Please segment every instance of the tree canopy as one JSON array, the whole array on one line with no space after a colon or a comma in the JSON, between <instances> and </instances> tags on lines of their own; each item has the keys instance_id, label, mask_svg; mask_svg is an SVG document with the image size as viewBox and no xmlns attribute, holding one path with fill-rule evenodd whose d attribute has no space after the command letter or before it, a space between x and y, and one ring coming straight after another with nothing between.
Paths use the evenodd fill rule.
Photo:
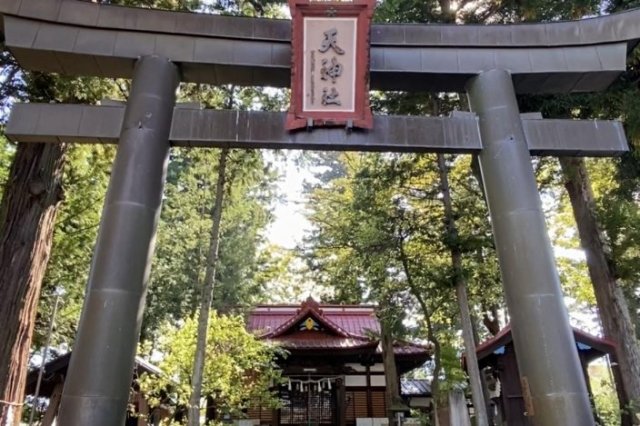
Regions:
<instances>
[{"instance_id":1,"label":"tree canopy","mask_svg":"<svg viewBox=\"0 0 640 426\"><path fill-rule=\"evenodd\" d=\"M264 407L277 406L277 398L271 389L274 384L279 383L280 376L275 357L283 355L278 348L267 344L246 331L243 316L219 315L213 311L209 320L203 380L203 394L211 397L220 416L227 413L239 418L243 417L242 410L259 401ZM164 326L158 344L155 349L163 358L158 364L162 375L145 374L140 381L141 389L147 395L152 395L151 405L159 405L167 396L177 405L186 405L191 393L191 376L196 345L197 318L191 317L178 326Z\"/></svg>"}]
</instances>

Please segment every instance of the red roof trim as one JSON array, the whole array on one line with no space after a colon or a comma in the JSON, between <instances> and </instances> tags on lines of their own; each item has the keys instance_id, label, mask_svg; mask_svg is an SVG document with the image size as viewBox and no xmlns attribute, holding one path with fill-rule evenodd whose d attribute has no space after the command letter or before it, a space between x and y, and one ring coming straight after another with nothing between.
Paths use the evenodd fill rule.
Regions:
<instances>
[{"instance_id":1,"label":"red roof trim","mask_svg":"<svg viewBox=\"0 0 640 426\"><path fill-rule=\"evenodd\" d=\"M272 342L285 349L294 351L317 350L337 350L360 349L375 350L378 345L378 341L367 341L359 339L349 338L340 338L330 342L322 339L315 340L281 339L268 339Z\"/></svg>"},{"instance_id":2,"label":"red roof trim","mask_svg":"<svg viewBox=\"0 0 640 426\"><path fill-rule=\"evenodd\" d=\"M369 305L339 304L322 304L323 308L355 309L363 311L366 310L372 311L378 307L375 305ZM286 308L297 309L301 306L298 304L259 304L255 305L255 309L279 309Z\"/></svg>"},{"instance_id":3,"label":"red roof trim","mask_svg":"<svg viewBox=\"0 0 640 426\"><path fill-rule=\"evenodd\" d=\"M381 354L381 349L378 340L368 340L357 338L334 338L329 340L323 339L314 339L296 338L290 339L286 337L269 339L267 340L285 349L293 351L318 350L334 350L365 349L370 350L374 353ZM402 344L394 344L394 353L396 357L405 358L413 358L430 357L432 353L431 347L409 343L404 343Z\"/></svg>"},{"instance_id":4,"label":"red roof trim","mask_svg":"<svg viewBox=\"0 0 640 426\"><path fill-rule=\"evenodd\" d=\"M329 311L325 309L321 311L335 316L339 316L360 317L360 316L369 317L374 314L374 310L364 311ZM260 311L256 310L252 311L252 314L262 316L276 316L297 314L300 309L299 307L296 309L292 309L288 311L277 310L271 311ZM326 308L324 305L323 308Z\"/></svg>"},{"instance_id":5,"label":"red roof trim","mask_svg":"<svg viewBox=\"0 0 640 426\"><path fill-rule=\"evenodd\" d=\"M489 355L498 348L511 342L512 340L511 325L509 324L497 334L476 347L477 356L479 360ZM584 343L604 353L614 353L618 346L612 341L608 339L595 336L573 327L572 328L576 342Z\"/></svg>"},{"instance_id":6,"label":"red roof trim","mask_svg":"<svg viewBox=\"0 0 640 426\"><path fill-rule=\"evenodd\" d=\"M608 348L610 350L617 350L617 345L614 341L607 338L606 337L602 338L593 335L577 328L573 328L574 335L576 336L576 340L587 343L591 346L595 347L600 346ZM600 349L604 351L604 349Z\"/></svg>"},{"instance_id":7,"label":"red roof trim","mask_svg":"<svg viewBox=\"0 0 640 426\"><path fill-rule=\"evenodd\" d=\"M499 331L496 335L492 337L480 344L476 346L476 351L478 359L484 358L486 356L490 354L498 347L505 345L511 341L511 328L509 324L506 327Z\"/></svg>"},{"instance_id":8,"label":"red roof trim","mask_svg":"<svg viewBox=\"0 0 640 426\"><path fill-rule=\"evenodd\" d=\"M335 334L340 337L349 338L353 337L358 338L360 336L353 336L348 332L324 316L319 304L313 298L308 298L302 305L295 316L286 321L276 329L271 332L264 335L262 337L271 339L282 336L290 331L294 326L308 317L313 317L316 321Z\"/></svg>"},{"instance_id":9,"label":"red roof trim","mask_svg":"<svg viewBox=\"0 0 640 426\"><path fill-rule=\"evenodd\" d=\"M403 341L396 341L393 346L396 356L407 356L420 355L425 354L430 357L433 352L433 346L426 344L420 344L411 342Z\"/></svg>"}]
</instances>

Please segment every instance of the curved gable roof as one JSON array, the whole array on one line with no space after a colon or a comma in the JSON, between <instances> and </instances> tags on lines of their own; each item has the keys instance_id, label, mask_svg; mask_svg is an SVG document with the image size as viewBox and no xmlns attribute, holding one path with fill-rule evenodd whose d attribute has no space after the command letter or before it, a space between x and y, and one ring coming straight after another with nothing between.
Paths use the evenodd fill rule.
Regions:
<instances>
[{"instance_id":1,"label":"curved gable roof","mask_svg":"<svg viewBox=\"0 0 640 426\"><path fill-rule=\"evenodd\" d=\"M247 326L248 330L256 333L261 337L265 338L284 335L308 316L311 317L333 334L339 336L369 339L380 332L380 325L375 315L374 308L370 306L321 304L310 298L301 305L260 305L253 310L248 319Z\"/></svg>"},{"instance_id":2,"label":"curved gable roof","mask_svg":"<svg viewBox=\"0 0 640 426\"><path fill-rule=\"evenodd\" d=\"M251 312L247 322L247 329L262 339L268 340L288 350L304 353L321 350L328 351L338 351L343 354L358 352L365 352L376 356L380 355L379 339L380 325L373 306L359 305L343 305L321 304L310 297L300 305L259 305ZM394 354L404 362L418 366L428 359L431 353L431 347L408 342L399 341L394 343ZM309 330L299 326L309 318L313 319L320 327L317 329Z\"/></svg>"},{"instance_id":3,"label":"curved gable roof","mask_svg":"<svg viewBox=\"0 0 640 426\"><path fill-rule=\"evenodd\" d=\"M308 318L312 318L327 330L331 334L346 338L353 337L350 333L323 315L323 311L315 300L308 298L302 305L295 315L291 317L272 332L265 335L262 337L274 338L282 336L298 330L297 326Z\"/></svg>"}]
</instances>

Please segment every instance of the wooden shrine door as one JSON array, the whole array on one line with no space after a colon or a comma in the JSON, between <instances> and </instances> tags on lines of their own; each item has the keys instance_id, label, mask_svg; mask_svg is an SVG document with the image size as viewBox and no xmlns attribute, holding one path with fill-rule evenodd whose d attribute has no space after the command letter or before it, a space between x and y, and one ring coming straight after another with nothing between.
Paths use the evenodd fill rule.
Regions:
<instances>
[{"instance_id":1,"label":"wooden shrine door","mask_svg":"<svg viewBox=\"0 0 640 426\"><path fill-rule=\"evenodd\" d=\"M336 425L337 408L335 388L331 389L319 389L315 387L306 386L304 390L281 390L280 396L282 405L280 412L280 425L309 426L323 426Z\"/></svg>"}]
</instances>

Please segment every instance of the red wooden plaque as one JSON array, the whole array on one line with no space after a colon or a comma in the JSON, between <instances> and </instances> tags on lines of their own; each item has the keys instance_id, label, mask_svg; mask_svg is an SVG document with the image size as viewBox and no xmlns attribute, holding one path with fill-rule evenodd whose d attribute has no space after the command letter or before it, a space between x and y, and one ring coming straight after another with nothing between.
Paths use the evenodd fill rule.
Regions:
<instances>
[{"instance_id":1,"label":"red wooden plaque","mask_svg":"<svg viewBox=\"0 0 640 426\"><path fill-rule=\"evenodd\" d=\"M286 124L288 130L307 127L348 126L363 128L372 128L373 120L369 104L369 39L371 22L376 0L336 0L332 1L320 0L289 0L292 18L292 55L291 102Z\"/></svg>"}]
</instances>

